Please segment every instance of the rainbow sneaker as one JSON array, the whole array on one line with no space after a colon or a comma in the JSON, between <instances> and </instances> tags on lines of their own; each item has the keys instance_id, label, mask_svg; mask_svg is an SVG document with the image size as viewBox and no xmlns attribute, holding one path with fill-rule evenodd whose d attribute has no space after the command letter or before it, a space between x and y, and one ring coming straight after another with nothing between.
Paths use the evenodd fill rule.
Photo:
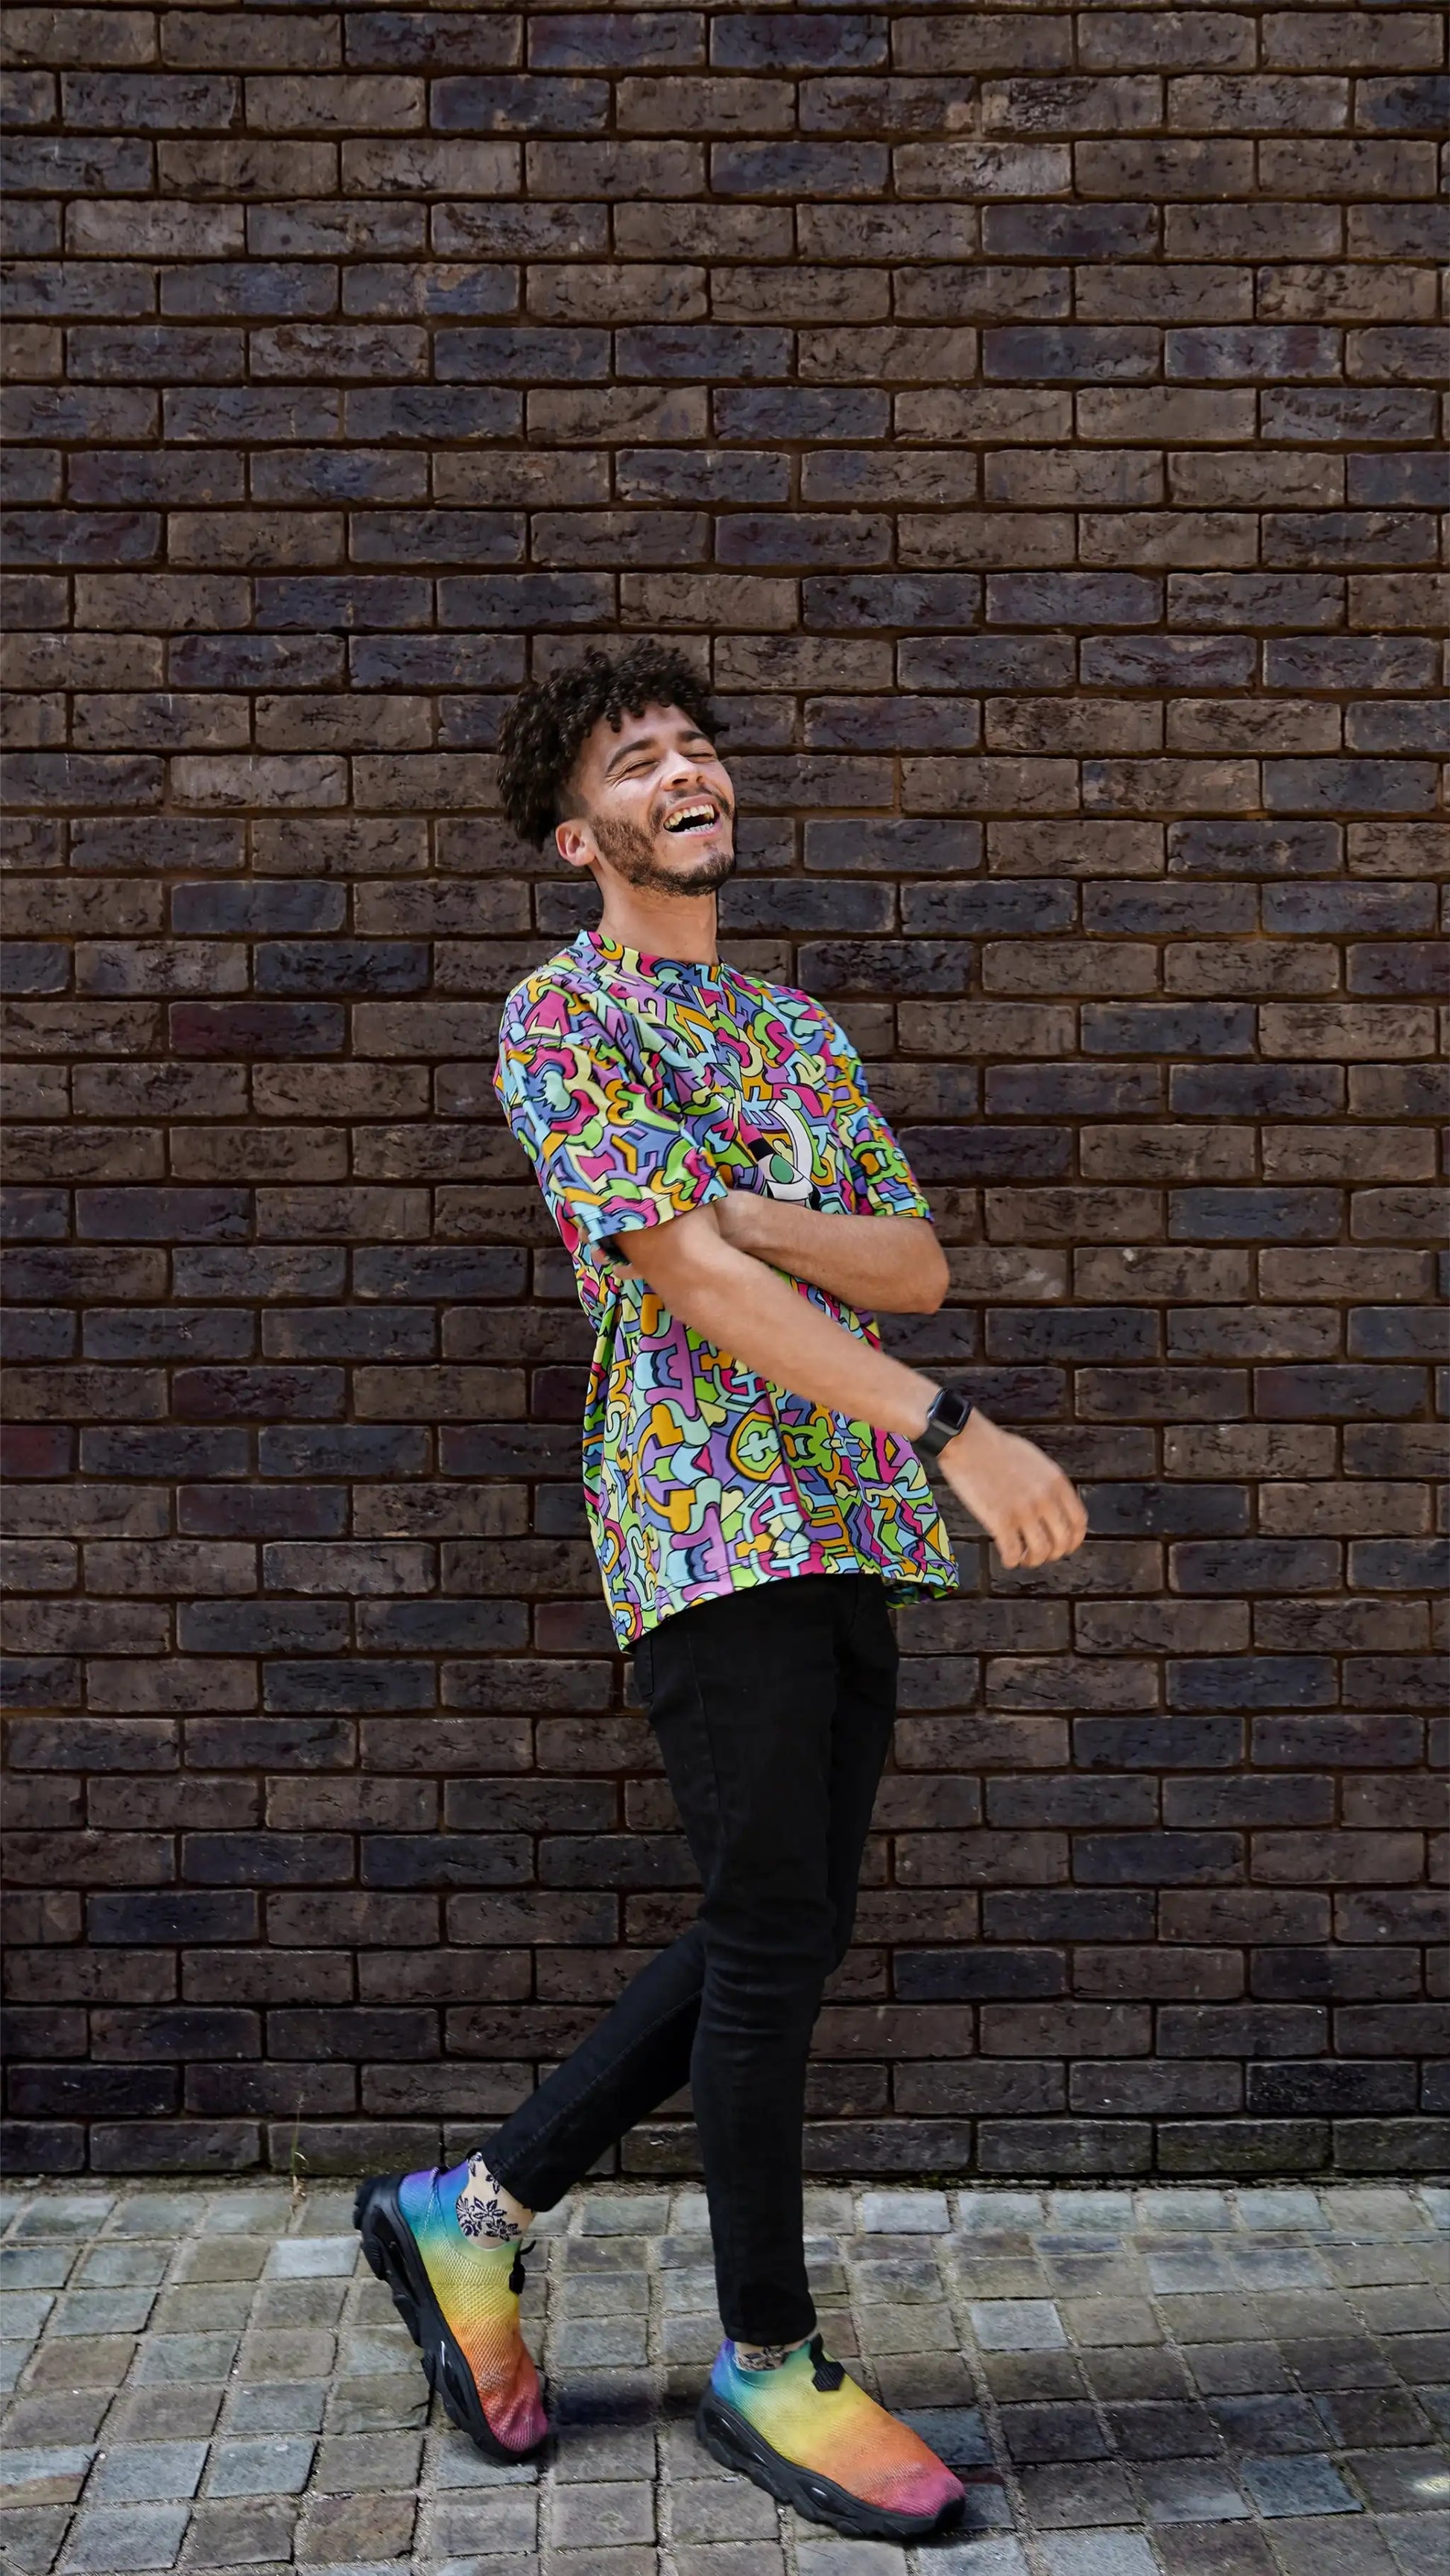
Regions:
<instances>
[{"instance_id":1,"label":"rainbow sneaker","mask_svg":"<svg viewBox=\"0 0 1450 2576\"><path fill-rule=\"evenodd\" d=\"M775 2369L746 2371L737 2363L732 2342L722 2344L696 2418L697 2435L714 2458L741 2473L809 2519L825 2523L851 2537L909 2541L924 2538L958 2518L966 2497L962 2484L911 2429L880 2406L825 2354L819 2333Z\"/></svg>"},{"instance_id":2,"label":"rainbow sneaker","mask_svg":"<svg viewBox=\"0 0 1450 2576\"><path fill-rule=\"evenodd\" d=\"M447 2173L429 2169L407 2176L370 2178L357 2193L354 2215L369 2266L386 2283L401 2317L421 2350L424 2372L453 2422L493 2460L514 2461L535 2449L549 2431L539 2376L519 2329L519 2293L526 2280L519 2243L490 2244L467 2236L457 2223L456 2204L470 2171L466 2162Z\"/></svg>"}]
</instances>

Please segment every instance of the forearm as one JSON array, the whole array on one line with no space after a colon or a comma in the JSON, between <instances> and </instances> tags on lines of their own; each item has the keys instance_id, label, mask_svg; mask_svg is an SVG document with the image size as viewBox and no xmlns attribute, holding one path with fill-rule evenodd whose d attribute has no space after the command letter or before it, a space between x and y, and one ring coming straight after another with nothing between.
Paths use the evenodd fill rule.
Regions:
<instances>
[{"instance_id":1,"label":"forearm","mask_svg":"<svg viewBox=\"0 0 1450 2576\"><path fill-rule=\"evenodd\" d=\"M672 1312L714 1346L757 1374L825 1408L910 1439L922 1430L934 1384L859 1337L802 1297L771 1266L721 1239L713 1230L701 1256L684 1263L663 1238L676 1231L671 1227L626 1236L631 1264Z\"/></svg>"},{"instance_id":2,"label":"forearm","mask_svg":"<svg viewBox=\"0 0 1450 2576\"><path fill-rule=\"evenodd\" d=\"M827 1213L744 1189L715 1204L718 1226L726 1243L869 1313L935 1312L949 1283L946 1262L929 1221L921 1217Z\"/></svg>"}]
</instances>

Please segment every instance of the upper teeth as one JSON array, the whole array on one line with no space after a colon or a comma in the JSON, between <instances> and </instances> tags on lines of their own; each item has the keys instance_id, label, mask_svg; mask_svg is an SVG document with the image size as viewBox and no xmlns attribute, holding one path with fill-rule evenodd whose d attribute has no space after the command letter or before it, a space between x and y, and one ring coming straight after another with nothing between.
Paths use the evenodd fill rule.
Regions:
<instances>
[{"instance_id":1,"label":"upper teeth","mask_svg":"<svg viewBox=\"0 0 1450 2576\"><path fill-rule=\"evenodd\" d=\"M678 810L668 818L666 828L672 831L680 830L698 822L714 822L716 810L712 804L705 802Z\"/></svg>"}]
</instances>

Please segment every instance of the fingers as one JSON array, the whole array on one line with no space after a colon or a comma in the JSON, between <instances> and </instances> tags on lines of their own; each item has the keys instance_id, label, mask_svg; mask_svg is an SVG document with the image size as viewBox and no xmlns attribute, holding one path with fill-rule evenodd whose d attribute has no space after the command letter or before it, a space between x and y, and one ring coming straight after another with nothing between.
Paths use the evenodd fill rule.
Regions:
<instances>
[{"instance_id":1,"label":"fingers","mask_svg":"<svg viewBox=\"0 0 1450 2576\"><path fill-rule=\"evenodd\" d=\"M1059 1479L1041 1495L1018 1505L1000 1531L993 1533L1004 1568L1037 1568L1073 1553L1081 1544L1087 1529L1087 1514L1079 1496L1065 1479Z\"/></svg>"}]
</instances>

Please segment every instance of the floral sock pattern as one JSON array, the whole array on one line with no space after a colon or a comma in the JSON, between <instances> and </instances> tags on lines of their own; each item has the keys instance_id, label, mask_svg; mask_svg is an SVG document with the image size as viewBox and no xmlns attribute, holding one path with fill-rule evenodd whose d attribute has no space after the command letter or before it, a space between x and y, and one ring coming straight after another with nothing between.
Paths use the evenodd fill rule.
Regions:
<instances>
[{"instance_id":1,"label":"floral sock pattern","mask_svg":"<svg viewBox=\"0 0 1450 2576\"><path fill-rule=\"evenodd\" d=\"M756 2434L784 2459L824 2479L881 2511L915 2517L941 2516L964 2499L960 2482L911 2428L882 2408L825 2353L819 2334L775 2369L745 2370L738 2364L732 2342L722 2344L711 2374L711 2392L741 2415Z\"/></svg>"},{"instance_id":2,"label":"floral sock pattern","mask_svg":"<svg viewBox=\"0 0 1450 2576\"><path fill-rule=\"evenodd\" d=\"M398 2204L416 2245L442 2316L469 2370L490 2429L504 2447L522 2454L537 2446L548 2430L538 2375L519 2328L519 2294L524 2278L517 2242L490 2243L468 2237L459 2225L457 2203L470 2172L466 2162L446 2172L426 2170L406 2177L398 2189Z\"/></svg>"}]
</instances>

